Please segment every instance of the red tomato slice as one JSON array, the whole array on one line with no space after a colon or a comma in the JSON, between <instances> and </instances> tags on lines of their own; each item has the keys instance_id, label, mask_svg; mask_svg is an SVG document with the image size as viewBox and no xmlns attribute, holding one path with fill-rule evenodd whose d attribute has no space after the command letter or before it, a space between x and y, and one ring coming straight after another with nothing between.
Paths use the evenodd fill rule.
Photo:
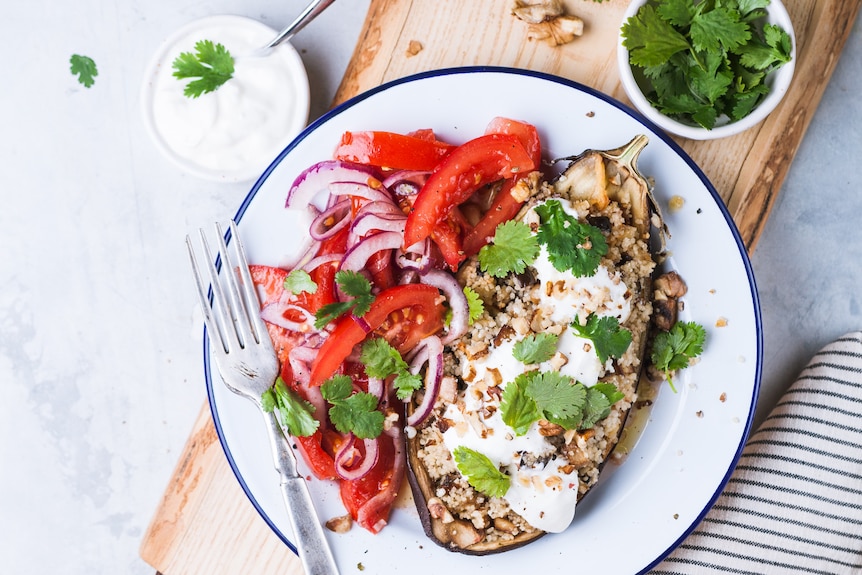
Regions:
<instances>
[{"instance_id":1,"label":"red tomato slice","mask_svg":"<svg viewBox=\"0 0 862 575\"><path fill-rule=\"evenodd\" d=\"M414 346L423 338L439 331L442 327L443 308L438 301L440 295L437 288L423 284L408 284L395 286L380 293L361 320L371 331L381 329L381 335L403 354ZM338 371L355 346L363 341L369 333L351 316L346 316L339 319L333 331L321 347L312 365L310 385L320 385ZM389 317L396 313L394 320Z\"/></svg>"},{"instance_id":2,"label":"red tomato slice","mask_svg":"<svg viewBox=\"0 0 862 575\"><path fill-rule=\"evenodd\" d=\"M487 134L469 141L453 150L438 166L418 193L406 223L404 246L410 246L429 237L437 224L444 219L451 209L467 200L478 188L495 181L510 178L519 173L526 173L534 170L535 164L517 137L507 134Z\"/></svg>"},{"instance_id":3,"label":"red tomato slice","mask_svg":"<svg viewBox=\"0 0 862 575\"><path fill-rule=\"evenodd\" d=\"M515 199L511 194L511 190L517 182L529 173L525 172L507 180L495 197L490 207L473 229L465 237L463 243L464 257L470 257L476 254L488 242L488 238L493 236L498 225L515 217L523 203ZM496 117L488 125L485 133L498 133L514 135L518 138L537 167L541 165L541 145L538 133L535 127L528 123L501 117Z\"/></svg>"},{"instance_id":4,"label":"red tomato slice","mask_svg":"<svg viewBox=\"0 0 862 575\"><path fill-rule=\"evenodd\" d=\"M424 131L414 136L382 131L360 131L354 132L346 131L333 156L337 159L393 169L432 171L437 165L454 147L433 138L433 131L431 139Z\"/></svg>"},{"instance_id":5,"label":"red tomato slice","mask_svg":"<svg viewBox=\"0 0 862 575\"><path fill-rule=\"evenodd\" d=\"M400 488L404 474L404 464L396 464L395 458L399 456L403 458L403 453L397 454L393 439L384 433L379 438L379 459L373 468L363 478L352 481L341 481L340 486L341 499L345 507L357 523L369 531L376 534L385 526L388 521L392 505Z\"/></svg>"}]
</instances>

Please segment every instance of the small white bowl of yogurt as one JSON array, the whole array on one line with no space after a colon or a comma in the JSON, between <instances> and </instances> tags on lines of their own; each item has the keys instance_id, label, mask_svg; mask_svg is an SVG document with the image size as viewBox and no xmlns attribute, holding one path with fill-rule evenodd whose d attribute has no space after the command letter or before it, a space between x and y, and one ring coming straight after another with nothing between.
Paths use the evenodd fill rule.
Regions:
<instances>
[{"instance_id":1,"label":"small white bowl of yogurt","mask_svg":"<svg viewBox=\"0 0 862 575\"><path fill-rule=\"evenodd\" d=\"M204 179L229 183L250 181L257 178L277 156L304 128L308 122L310 93L307 74L299 54L288 42L283 42L264 55L260 51L278 32L259 21L240 16L220 15L205 18L189 23L165 40L148 67L142 87L141 101L145 126L159 149L170 160L188 172ZM193 98L183 95L187 81L173 77L173 62L182 52L194 52L196 42L207 40L224 46L234 58L234 76L214 91Z\"/></svg>"}]
</instances>

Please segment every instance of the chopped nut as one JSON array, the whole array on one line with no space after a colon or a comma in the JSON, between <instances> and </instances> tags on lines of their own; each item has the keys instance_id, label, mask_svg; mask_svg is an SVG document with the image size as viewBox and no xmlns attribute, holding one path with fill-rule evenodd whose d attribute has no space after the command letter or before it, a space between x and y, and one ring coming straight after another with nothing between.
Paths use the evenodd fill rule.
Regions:
<instances>
[{"instance_id":1,"label":"chopped nut","mask_svg":"<svg viewBox=\"0 0 862 575\"><path fill-rule=\"evenodd\" d=\"M564 433L565 429L561 426L543 419L538 421L539 432L541 436L548 437L556 436Z\"/></svg>"},{"instance_id":2,"label":"chopped nut","mask_svg":"<svg viewBox=\"0 0 862 575\"><path fill-rule=\"evenodd\" d=\"M715 325L717 327L725 327L728 325L728 321L725 317L720 317L716 320Z\"/></svg>"},{"instance_id":3,"label":"chopped nut","mask_svg":"<svg viewBox=\"0 0 862 575\"><path fill-rule=\"evenodd\" d=\"M439 519L444 523L450 523L455 520L448 509L439 498L432 498L428 500L427 507L432 518Z\"/></svg>"},{"instance_id":4,"label":"chopped nut","mask_svg":"<svg viewBox=\"0 0 862 575\"><path fill-rule=\"evenodd\" d=\"M423 50L423 45L419 41L415 40L410 40L408 47L406 51L406 54L408 58L416 55Z\"/></svg>"},{"instance_id":5,"label":"chopped nut","mask_svg":"<svg viewBox=\"0 0 862 575\"><path fill-rule=\"evenodd\" d=\"M326 528L335 533L343 534L348 532L352 526L352 518L350 514L348 514L341 516L332 518L325 522Z\"/></svg>"}]
</instances>

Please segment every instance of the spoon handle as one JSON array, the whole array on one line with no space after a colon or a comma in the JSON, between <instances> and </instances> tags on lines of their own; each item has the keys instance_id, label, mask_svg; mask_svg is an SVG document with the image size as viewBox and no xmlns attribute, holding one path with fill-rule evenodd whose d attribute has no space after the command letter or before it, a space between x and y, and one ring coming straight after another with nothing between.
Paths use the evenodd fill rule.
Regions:
<instances>
[{"instance_id":1,"label":"spoon handle","mask_svg":"<svg viewBox=\"0 0 862 575\"><path fill-rule=\"evenodd\" d=\"M312 0L309 4L297 18L280 32L265 48L272 48L285 41L291 38L334 2L334 0Z\"/></svg>"}]
</instances>

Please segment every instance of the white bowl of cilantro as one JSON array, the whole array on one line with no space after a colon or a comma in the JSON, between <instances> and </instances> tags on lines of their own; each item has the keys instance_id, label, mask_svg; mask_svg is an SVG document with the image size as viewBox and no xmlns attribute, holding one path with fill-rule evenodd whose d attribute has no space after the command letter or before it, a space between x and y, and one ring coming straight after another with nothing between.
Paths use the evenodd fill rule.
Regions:
<instances>
[{"instance_id":1,"label":"white bowl of cilantro","mask_svg":"<svg viewBox=\"0 0 862 575\"><path fill-rule=\"evenodd\" d=\"M693 3L650 0L633 0L626 11L622 24L618 47L618 63L623 86L630 100L642 114L666 131L687 138L701 140L720 138L737 134L761 122L779 103L790 85L794 70L796 42L791 21L785 7L777 0L752 0L723 3L722 7L712 0L697 0Z\"/></svg>"},{"instance_id":2,"label":"white bowl of cilantro","mask_svg":"<svg viewBox=\"0 0 862 575\"><path fill-rule=\"evenodd\" d=\"M286 41L268 52L259 50L277 34L275 30L256 20L234 15L217 15L196 20L179 29L165 40L153 59L144 79L141 98L144 122L157 147L169 159L189 173L205 179L229 183L255 180L307 124L310 98L307 74L299 53Z\"/></svg>"}]
</instances>

